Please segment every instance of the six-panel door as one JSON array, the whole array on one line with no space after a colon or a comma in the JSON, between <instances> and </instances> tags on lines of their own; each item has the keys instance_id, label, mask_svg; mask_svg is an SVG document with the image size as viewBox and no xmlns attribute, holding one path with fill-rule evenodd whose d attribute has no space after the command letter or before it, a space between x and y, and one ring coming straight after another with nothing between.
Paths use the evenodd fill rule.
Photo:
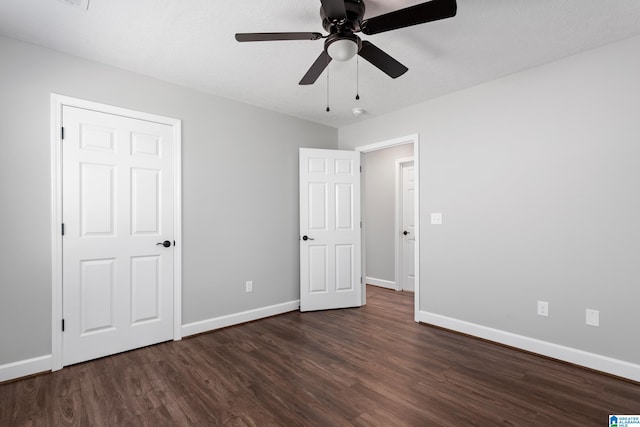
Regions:
<instances>
[{"instance_id":1,"label":"six-panel door","mask_svg":"<svg viewBox=\"0 0 640 427\"><path fill-rule=\"evenodd\" d=\"M63 337L63 366L168 340L173 337L173 135L171 126L116 115L65 106L62 113L65 136L63 140L63 218L65 229L63 240L63 310L65 322ZM170 248L157 244L166 240L171 242Z\"/></svg>"},{"instance_id":2,"label":"six-panel door","mask_svg":"<svg viewBox=\"0 0 640 427\"><path fill-rule=\"evenodd\" d=\"M300 251L301 273L301 311L362 306L360 228L360 160L359 153L348 151L309 149L300 149Z\"/></svg>"}]
</instances>

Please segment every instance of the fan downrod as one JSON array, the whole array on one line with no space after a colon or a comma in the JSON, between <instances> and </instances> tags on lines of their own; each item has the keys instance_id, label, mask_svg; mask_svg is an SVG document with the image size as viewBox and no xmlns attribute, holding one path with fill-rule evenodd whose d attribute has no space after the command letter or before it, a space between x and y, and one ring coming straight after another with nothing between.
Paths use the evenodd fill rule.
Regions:
<instances>
[{"instance_id":1,"label":"fan downrod","mask_svg":"<svg viewBox=\"0 0 640 427\"><path fill-rule=\"evenodd\" d=\"M365 12L365 5L363 0L345 0L344 2L346 13L346 19L332 20L328 18L323 8L320 8L320 14L322 21L323 28L331 34L342 33L351 33L360 31L360 23L362 22Z\"/></svg>"}]
</instances>

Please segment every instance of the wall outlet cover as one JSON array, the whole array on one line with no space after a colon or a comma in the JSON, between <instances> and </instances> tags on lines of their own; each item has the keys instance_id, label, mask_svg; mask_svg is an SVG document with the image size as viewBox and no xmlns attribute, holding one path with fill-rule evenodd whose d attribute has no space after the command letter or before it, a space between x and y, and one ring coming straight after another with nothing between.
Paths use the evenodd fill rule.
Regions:
<instances>
[{"instance_id":1,"label":"wall outlet cover","mask_svg":"<svg viewBox=\"0 0 640 427\"><path fill-rule=\"evenodd\" d=\"M440 225L443 223L442 220L442 213L431 213L431 224L436 225Z\"/></svg>"},{"instance_id":2,"label":"wall outlet cover","mask_svg":"<svg viewBox=\"0 0 640 427\"><path fill-rule=\"evenodd\" d=\"M548 317L549 313L549 309L548 302L542 301L538 301L537 304L537 313L539 316Z\"/></svg>"}]
</instances>

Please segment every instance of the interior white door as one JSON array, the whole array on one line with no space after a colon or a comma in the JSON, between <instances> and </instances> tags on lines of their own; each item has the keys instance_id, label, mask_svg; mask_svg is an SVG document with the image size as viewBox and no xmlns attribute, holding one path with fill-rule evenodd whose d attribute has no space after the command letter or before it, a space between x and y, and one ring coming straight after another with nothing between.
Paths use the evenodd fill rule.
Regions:
<instances>
[{"instance_id":1,"label":"interior white door","mask_svg":"<svg viewBox=\"0 0 640 427\"><path fill-rule=\"evenodd\" d=\"M173 135L171 126L122 116L65 106L62 112L64 135L62 146L63 170L62 174L64 235L63 240L63 366L173 339L173 181ZM157 243L166 242L167 247Z\"/></svg>"},{"instance_id":2,"label":"interior white door","mask_svg":"<svg viewBox=\"0 0 640 427\"><path fill-rule=\"evenodd\" d=\"M360 180L360 153L353 151L323 150L316 149L300 149L300 244L301 300L300 307L301 311L354 307L362 305L361 251Z\"/></svg>"},{"instance_id":3,"label":"interior white door","mask_svg":"<svg viewBox=\"0 0 640 427\"><path fill-rule=\"evenodd\" d=\"M413 161L402 164L401 170L402 178L401 183L402 193L401 214L402 250L401 261L402 265L401 284L401 290L414 291L415 287L415 188L415 174Z\"/></svg>"}]
</instances>

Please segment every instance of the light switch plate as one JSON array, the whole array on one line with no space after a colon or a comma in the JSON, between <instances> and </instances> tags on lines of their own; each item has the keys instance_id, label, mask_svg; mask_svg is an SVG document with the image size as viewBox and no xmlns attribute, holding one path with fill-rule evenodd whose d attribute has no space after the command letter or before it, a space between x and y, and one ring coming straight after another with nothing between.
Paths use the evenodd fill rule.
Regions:
<instances>
[{"instance_id":1,"label":"light switch plate","mask_svg":"<svg viewBox=\"0 0 640 427\"><path fill-rule=\"evenodd\" d=\"M431 224L436 225L441 225L442 223L442 213L431 213Z\"/></svg>"},{"instance_id":2,"label":"light switch plate","mask_svg":"<svg viewBox=\"0 0 640 427\"><path fill-rule=\"evenodd\" d=\"M587 309L586 312L586 324L590 326L599 327L599 310Z\"/></svg>"}]
</instances>

